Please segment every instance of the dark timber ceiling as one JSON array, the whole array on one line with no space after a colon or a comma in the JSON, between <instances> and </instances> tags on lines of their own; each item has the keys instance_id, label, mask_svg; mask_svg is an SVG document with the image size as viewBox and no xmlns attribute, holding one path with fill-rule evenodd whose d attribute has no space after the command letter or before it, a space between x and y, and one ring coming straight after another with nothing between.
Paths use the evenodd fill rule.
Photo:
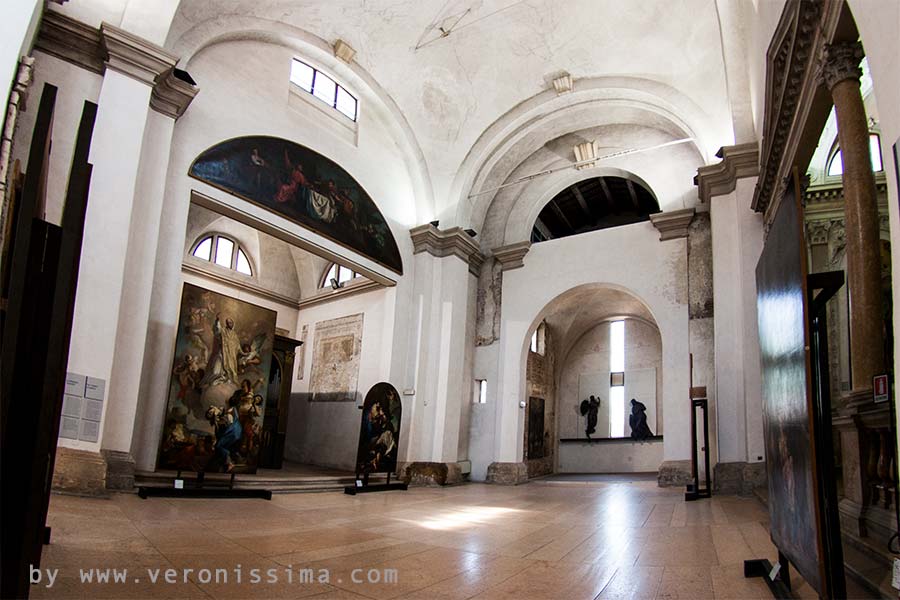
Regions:
<instances>
[{"instance_id":1,"label":"dark timber ceiling","mask_svg":"<svg viewBox=\"0 0 900 600\"><path fill-rule=\"evenodd\" d=\"M659 212L659 207L651 192L639 184L623 178L610 176L595 178L581 181L565 189L555 196L541 211L533 227L531 238L533 243L648 220L650 214Z\"/></svg>"}]
</instances>

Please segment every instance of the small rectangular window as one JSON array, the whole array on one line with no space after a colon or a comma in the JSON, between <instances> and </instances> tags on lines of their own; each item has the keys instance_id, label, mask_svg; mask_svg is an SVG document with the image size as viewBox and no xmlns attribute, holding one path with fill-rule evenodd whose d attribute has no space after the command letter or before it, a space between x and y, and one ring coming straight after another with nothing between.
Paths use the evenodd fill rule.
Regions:
<instances>
[{"instance_id":1,"label":"small rectangular window","mask_svg":"<svg viewBox=\"0 0 900 600\"><path fill-rule=\"evenodd\" d=\"M357 100L342 87L338 85L337 92L336 109L349 118L355 121L357 116Z\"/></svg>"},{"instance_id":2,"label":"small rectangular window","mask_svg":"<svg viewBox=\"0 0 900 600\"><path fill-rule=\"evenodd\" d=\"M487 381L483 379L475 379L474 402L477 404L486 404Z\"/></svg>"},{"instance_id":3,"label":"small rectangular window","mask_svg":"<svg viewBox=\"0 0 900 600\"><path fill-rule=\"evenodd\" d=\"M338 279L339 283L343 283L348 281L352 279L353 275L352 271L344 266L339 266L339 272Z\"/></svg>"},{"instance_id":4,"label":"small rectangular window","mask_svg":"<svg viewBox=\"0 0 900 600\"><path fill-rule=\"evenodd\" d=\"M218 237L217 242L215 256L215 264L228 268L232 268L233 248L234 245L232 241L226 238Z\"/></svg>"},{"instance_id":5,"label":"small rectangular window","mask_svg":"<svg viewBox=\"0 0 900 600\"><path fill-rule=\"evenodd\" d=\"M314 95L328 104L333 107L335 105L336 83L329 77L321 72L317 71L315 74L313 92Z\"/></svg>"},{"instance_id":6,"label":"small rectangular window","mask_svg":"<svg viewBox=\"0 0 900 600\"><path fill-rule=\"evenodd\" d=\"M312 67L298 60L294 60L292 64L291 74L290 78L291 82L308 92L312 92L314 70Z\"/></svg>"}]
</instances>

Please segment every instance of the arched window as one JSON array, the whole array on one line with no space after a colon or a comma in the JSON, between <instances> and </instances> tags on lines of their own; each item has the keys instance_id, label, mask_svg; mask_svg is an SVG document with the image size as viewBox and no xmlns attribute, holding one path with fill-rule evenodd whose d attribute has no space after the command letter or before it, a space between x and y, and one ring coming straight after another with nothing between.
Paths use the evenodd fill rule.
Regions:
<instances>
[{"instance_id":1,"label":"arched window","mask_svg":"<svg viewBox=\"0 0 900 600\"><path fill-rule=\"evenodd\" d=\"M218 234L204 236L195 244L191 253L194 257L204 260L249 276L253 275L250 261L242 248L234 239Z\"/></svg>"},{"instance_id":2,"label":"arched window","mask_svg":"<svg viewBox=\"0 0 900 600\"><path fill-rule=\"evenodd\" d=\"M530 351L541 355L545 355L546 343L546 326L545 322L541 322L534 332L530 342Z\"/></svg>"},{"instance_id":3,"label":"arched window","mask_svg":"<svg viewBox=\"0 0 900 600\"><path fill-rule=\"evenodd\" d=\"M872 168L873 172L878 172L883 171L883 166L879 134L875 133L870 133L869 137ZM831 159L828 164L827 173L828 176L841 176L843 172L843 167L841 149L840 151L839 146L833 154Z\"/></svg>"},{"instance_id":4,"label":"arched window","mask_svg":"<svg viewBox=\"0 0 900 600\"><path fill-rule=\"evenodd\" d=\"M358 100L332 77L304 62L295 58L292 63L290 79L292 83L338 111L353 121L357 121L358 111Z\"/></svg>"},{"instance_id":5,"label":"arched window","mask_svg":"<svg viewBox=\"0 0 900 600\"><path fill-rule=\"evenodd\" d=\"M327 271L321 283L320 287L324 288L330 286L335 289L342 286L347 282L355 278L360 277L360 274L353 271L347 267L333 263Z\"/></svg>"}]
</instances>

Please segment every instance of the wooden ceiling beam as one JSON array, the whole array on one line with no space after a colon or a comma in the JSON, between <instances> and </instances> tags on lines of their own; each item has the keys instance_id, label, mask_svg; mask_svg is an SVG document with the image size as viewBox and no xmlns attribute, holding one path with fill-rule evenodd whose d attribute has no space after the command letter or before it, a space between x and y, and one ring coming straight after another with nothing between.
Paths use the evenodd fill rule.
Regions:
<instances>
[{"instance_id":1,"label":"wooden ceiling beam","mask_svg":"<svg viewBox=\"0 0 900 600\"><path fill-rule=\"evenodd\" d=\"M587 218L592 220L592 215L589 209L585 199L580 190L576 182L571 188L574 195L579 205L585 214Z\"/></svg>"}]
</instances>

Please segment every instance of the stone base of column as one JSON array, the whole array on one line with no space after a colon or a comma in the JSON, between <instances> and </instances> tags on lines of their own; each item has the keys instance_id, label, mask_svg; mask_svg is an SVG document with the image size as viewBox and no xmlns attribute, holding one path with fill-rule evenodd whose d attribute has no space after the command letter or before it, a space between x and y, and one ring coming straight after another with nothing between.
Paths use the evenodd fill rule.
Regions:
<instances>
[{"instance_id":1,"label":"stone base of column","mask_svg":"<svg viewBox=\"0 0 900 600\"><path fill-rule=\"evenodd\" d=\"M723 494L735 494L747 496L752 495L756 489L767 485L765 462L748 463L742 462L719 463L714 467L713 478L713 487L715 492Z\"/></svg>"},{"instance_id":2,"label":"stone base of column","mask_svg":"<svg viewBox=\"0 0 900 600\"><path fill-rule=\"evenodd\" d=\"M411 462L398 465L399 478L411 486L441 486L458 484L464 481L460 464L453 462Z\"/></svg>"},{"instance_id":3,"label":"stone base of column","mask_svg":"<svg viewBox=\"0 0 900 600\"><path fill-rule=\"evenodd\" d=\"M106 489L116 491L125 491L130 492L134 490L135 468L135 463L134 459L130 453L104 449L100 451L106 461Z\"/></svg>"},{"instance_id":4,"label":"stone base of column","mask_svg":"<svg viewBox=\"0 0 900 600\"><path fill-rule=\"evenodd\" d=\"M537 459L531 459L527 461L527 472L528 478L534 478L548 475L553 473L553 456L547 456Z\"/></svg>"},{"instance_id":5,"label":"stone base of column","mask_svg":"<svg viewBox=\"0 0 900 600\"><path fill-rule=\"evenodd\" d=\"M52 482L52 491L87 496L102 497L108 494L106 487L106 478L107 466L103 456L98 453L62 447L58 447L56 454L55 464Z\"/></svg>"},{"instance_id":6,"label":"stone base of column","mask_svg":"<svg viewBox=\"0 0 900 600\"><path fill-rule=\"evenodd\" d=\"M486 480L489 483L504 485L517 485L528 481L528 472L527 465L523 462L493 462L488 466Z\"/></svg>"},{"instance_id":7,"label":"stone base of column","mask_svg":"<svg viewBox=\"0 0 900 600\"><path fill-rule=\"evenodd\" d=\"M685 486L691 482L691 460L681 460L679 461L664 461L660 466L658 472L658 487L674 487Z\"/></svg>"}]
</instances>

